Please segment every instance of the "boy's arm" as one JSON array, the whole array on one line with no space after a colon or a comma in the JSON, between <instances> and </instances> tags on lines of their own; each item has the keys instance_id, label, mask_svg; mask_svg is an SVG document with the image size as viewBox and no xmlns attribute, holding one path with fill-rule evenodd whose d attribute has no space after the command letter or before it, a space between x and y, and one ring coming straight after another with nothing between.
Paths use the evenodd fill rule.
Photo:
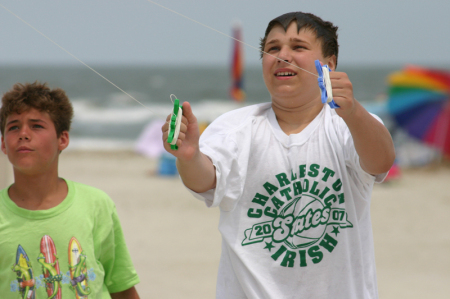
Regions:
<instances>
[{"instance_id":1,"label":"boy's arm","mask_svg":"<svg viewBox=\"0 0 450 299\"><path fill-rule=\"evenodd\" d=\"M171 150L170 146L167 142L168 136L170 116L167 118L167 122L162 126L164 148L177 158L177 168L185 186L198 193L202 193L214 188L216 184L216 177L215 168L211 160L199 150L199 140L200 136L199 129L196 117L192 112L191 105L187 102L183 102L183 117L180 132L177 143L178 150Z\"/></svg>"},{"instance_id":2,"label":"boy's arm","mask_svg":"<svg viewBox=\"0 0 450 299\"><path fill-rule=\"evenodd\" d=\"M336 113L345 121L351 133L354 142L355 148L360 158L360 163L363 170L370 174L375 175L387 172L391 167L395 158L395 152L393 142L390 134L386 127L371 115L365 109L359 102L354 99L352 85L347 75L341 72L331 72L330 77L332 85L333 95L334 100L341 107L336 109Z\"/></svg>"},{"instance_id":3,"label":"boy's arm","mask_svg":"<svg viewBox=\"0 0 450 299\"><path fill-rule=\"evenodd\" d=\"M112 293L110 294L112 299L140 299L140 298L134 286L129 289L121 292L116 293Z\"/></svg>"}]
</instances>

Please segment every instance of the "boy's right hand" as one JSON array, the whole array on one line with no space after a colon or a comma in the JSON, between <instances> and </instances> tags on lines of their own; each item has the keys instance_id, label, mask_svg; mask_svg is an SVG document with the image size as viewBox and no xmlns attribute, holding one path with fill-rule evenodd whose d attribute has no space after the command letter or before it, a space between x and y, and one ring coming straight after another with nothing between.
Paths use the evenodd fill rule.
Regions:
<instances>
[{"instance_id":1,"label":"boy's right hand","mask_svg":"<svg viewBox=\"0 0 450 299\"><path fill-rule=\"evenodd\" d=\"M200 136L198 122L192 111L190 104L187 102L183 102L183 114L181 127L177 142L178 150L172 150L168 141L170 115L168 116L167 121L162 127L164 148L177 158L177 168L184 185L188 188L198 193L205 192L216 187L216 175L215 168L210 158L200 152L199 145L199 140Z\"/></svg>"},{"instance_id":2,"label":"boy's right hand","mask_svg":"<svg viewBox=\"0 0 450 299\"><path fill-rule=\"evenodd\" d=\"M183 111L182 121L178 138L176 145L178 146L178 150L172 150L169 143L167 142L169 131L170 119L171 115L168 115L166 122L162 127L164 148L170 153L179 159L184 161L188 161L192 159L199 151L199 139L200 135L199 130L197 119L193 113L190 105L188 102L184 102L182 111Z\"/></svg>"}]
</instances>

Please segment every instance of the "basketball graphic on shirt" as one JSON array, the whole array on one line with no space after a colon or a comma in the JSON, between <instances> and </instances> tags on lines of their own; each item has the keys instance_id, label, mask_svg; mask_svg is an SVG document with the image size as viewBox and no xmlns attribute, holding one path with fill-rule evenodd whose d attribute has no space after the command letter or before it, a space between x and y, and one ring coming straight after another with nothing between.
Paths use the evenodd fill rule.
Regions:
<instances>
[{"instance_id":1,"label":"basketball graphic on shirt","mask_svg":"<svg viewBox=\"0 0 450 299\"><path fill-rule=\"evenodd\" d=\"M296 198L287 204L280 212L279 216L283 216L292 215L294 218L292 225L291 235L284 241L291 249L296 249L310 246L320 240L326 229L326 223L322 223L324 218L323 212L325 207L320 200L313 197L304 195Z\"/></svg>"}]
</instances>

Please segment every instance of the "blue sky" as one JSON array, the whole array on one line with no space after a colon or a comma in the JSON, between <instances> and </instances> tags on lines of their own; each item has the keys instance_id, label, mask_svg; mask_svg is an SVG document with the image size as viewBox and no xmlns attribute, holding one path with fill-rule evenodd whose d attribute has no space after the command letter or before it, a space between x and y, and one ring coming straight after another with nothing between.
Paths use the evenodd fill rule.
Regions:
<instances>
[{"instance_id":1,"label":"blue sky","mask_svg":"<svg viewBox=\"0 0 450 299\"><path fill-rule=\"evenodd\" d=\"M279 15L291 11L311 12L339 26L340 65L401 65L409 63L430 66L450 67L450 17L450 0L409 1L391 0L363 1L359 0L323 1L255 0L155 0L162 5L227 34L231 34L231 23L238 19L243 25L243 41L257 47L268 22ZM224 36L175 14L145 0L80 0L72 1L50 0L0 0L0 4L9 9L84 62L91 65L120 64L147 65L226 65L230 59L231 40ZM81 64L0 6L0 64ZM248 65L259 64L259 52L245 46L245 58Z\"/></svg>"}]
</instances>

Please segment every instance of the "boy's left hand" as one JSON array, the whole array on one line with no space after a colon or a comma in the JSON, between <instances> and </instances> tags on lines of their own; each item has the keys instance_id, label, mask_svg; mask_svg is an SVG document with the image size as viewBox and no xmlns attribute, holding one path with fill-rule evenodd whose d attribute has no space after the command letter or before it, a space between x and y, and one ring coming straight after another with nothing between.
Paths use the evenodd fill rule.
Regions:
<instances>
[{"instance_id":1,"label":"boy's left hand","mask_svg":"<svg viewBox=\"0 0 450 299\"><path fill-rule=\"evenodd\" d=\"M353 87L351 82L346 73L333 71L334 72L330 72L330 78L332 87L333 99L340 107L335 109L337 114L344 119L349 116L354 112L355 108L355 104L356 100L353 95Z\"/></svg>"}]
</instances>

